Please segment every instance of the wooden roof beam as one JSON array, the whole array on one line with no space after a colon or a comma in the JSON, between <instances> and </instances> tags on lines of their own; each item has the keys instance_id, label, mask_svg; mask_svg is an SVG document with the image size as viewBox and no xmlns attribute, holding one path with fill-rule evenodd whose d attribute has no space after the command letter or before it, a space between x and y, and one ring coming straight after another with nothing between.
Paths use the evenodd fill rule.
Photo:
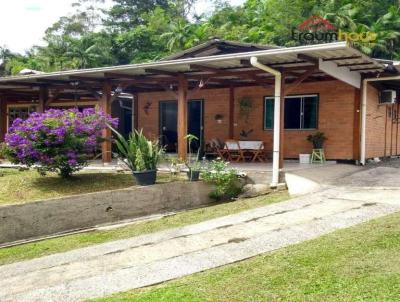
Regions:
<instances>
[{"instance_id":1,"label":"wooden roof beam","mask_svg":"<svg viewBox=\"0 0 400 302\"><path fill-rule=\"evenodd\" d=\"M80 76L75 76L71 75L73 76L69 76L69 79L73 80L71 81L75 81L86 82L84 81L91 82L95 82L102 83L107 79L101 78L90 77Z\"/></svg>"},{"instance_id":2,"label":"wooden roof beam","mask_svg":"<svg viewBox=\"0 0 400 302\"><path fill-rule=\"evenodd\" d=\"M165 75L173 77L179 77L177 76L181 73L177 72L174 72L163 70L151 68L147 69L145 69L145 72L157 75Z\"/></svg>"},{"instance_id":3,"label":"wooden roof beam","mask_svg":"<svg viewBox=\"0 0 400 302\"><path fill-rule=\"evenodd\" d=\"M351 68L350 71L371 71L376 70L374 71L384 70L384 67L373 67L369 68Z\"/></svg>"},{"instance_id":4,"label":"wooden roof beam","mask_svg":"<svg viewBox=\"0 0 400 302\"><path fill-rule=\"evenodd\" d=\"M297 58L300 60L308 62L313 64L317 66L319 65L319 61L318 58L313 57L305 54L299 54L298 53Z\"/></svg>"},{"instance_id":5,"label":"wooden roof beam","mask_svg":"<svg viewBox=\"0 0 400 302\"><path fill-rule=\"evenodd\" d=\"M360 59L363 57L359 55L355 55L353 56L336 57L332 58L323 58L322 61L334 61L347 60Z\"/></svg>"},{"instance_id":6,"label":"wooden roof beam","mask_svg":"<svg viewBox=\"0 0 400 302\"><path fill-rule=\"evenodd\" d=\"M215 72L215 73L220 71L222 70L214 67L212 67L203 65L195 64L191 64L190 67L190 69L197 69L202 71Z\"/></svg>"},{"instance_id":7,"label":"wooden roof beam","mask_svg":"<svg viewBox=\"0 0 400 302\"><path fill-rule=\"evenodd\" d=\"M371 62L362 62L360 63L351 63L337 64L338 67L345 67L356 66L371 65L375 63Z\"/></svg>"},{"instance_id":8,"label":"wooden roof beam","mask_svg":"<svg viewBox=\"0 0 400 302\"><path fill-rule=\"evenodd\" d=\"M297 78L294 82L290 84L290 86L284 88L284 94L286 95L293 91L295 89L305 80L311 76L314 72L318 70L317 66L313 69L311 69L302 74L301 76Z\"/></svg>"}]
</instances>

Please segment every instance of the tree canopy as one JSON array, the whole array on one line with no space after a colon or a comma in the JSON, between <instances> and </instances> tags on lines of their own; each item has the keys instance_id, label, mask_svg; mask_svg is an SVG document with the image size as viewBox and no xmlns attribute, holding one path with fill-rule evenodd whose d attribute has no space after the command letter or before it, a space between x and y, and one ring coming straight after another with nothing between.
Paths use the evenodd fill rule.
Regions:
<instances>
[{"instance_id":1,"label":"tree canopy","mask_svg":"<svg viewBox=\"0 0 400 302\"><path fill-rule=\"evenodd\" d=\"M374 57L393 59L400 59L400 0L247 0L242 6L231 6L228 1L214 0L211 12L199 16L194 10L196 0L114 0L111 7L104 9L104 0L78 0L73 5L74 13L62 17L46 30L44 37L45 46L34 46L25 54L15 54L5 47L0 47L0 76L15 74L25 68L43 71L50 71L96 67L143 62L159 59L173 53L196 45L214 37L228 40L285 46L298 45L299 41L294 41L291 36L291 30L313 15L324 17L340 29L357 32L368 31L377 33L377 40L372 43L365 43L357 45L364 52Z\"/></svg>"}]
</instances>

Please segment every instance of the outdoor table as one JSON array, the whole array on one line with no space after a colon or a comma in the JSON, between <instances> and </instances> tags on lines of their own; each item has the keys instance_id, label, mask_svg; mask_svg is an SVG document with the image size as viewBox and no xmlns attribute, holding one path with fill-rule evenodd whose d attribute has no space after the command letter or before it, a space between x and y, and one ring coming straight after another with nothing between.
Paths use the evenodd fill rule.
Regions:
<instances>
[{"instance_id":1,"label":"outdoor table","mask_svg":"<svg viewBox=\"0 0 400 302\"><path fill-rule=\"evenodd\" d=\"M238 153L237 162L241 159L245 160L246 156L245 155L246 153L250 155L249 159L253 162L257 160L264 161L262 157L264 149L264 145L263 141L226 141L224 149L228 149L228 153Z\"/></svg>"}]
</instances>

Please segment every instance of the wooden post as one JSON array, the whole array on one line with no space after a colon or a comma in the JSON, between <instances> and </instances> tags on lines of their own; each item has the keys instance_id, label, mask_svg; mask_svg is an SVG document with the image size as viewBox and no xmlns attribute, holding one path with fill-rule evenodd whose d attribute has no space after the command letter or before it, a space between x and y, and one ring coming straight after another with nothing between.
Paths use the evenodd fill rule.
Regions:
<instances>
[{"instance_id":1,"label":"wooden post","mask_svg":"<svg viewBox=\"0 0 400 302\"><path fill-rule=\"evenodd\" d=\"M182 75L178 75L178 92L177 113L178 117L177 118L177 129L178 151L178 157L183 160L186 160L187 154L187 142L186 138L187 132L187 96L188 84L187 79Z\"/></svg>"},{"instance_id":2,"label":"wooden post","mask_svg":"<svg viewBox=\"0 0 400 302\"><path fill-rule=\"evenodd\" d=\"M133 112L132 119L133 119L132 130L136 129L137 130L139 126L138 120L139 116L139 104L138 106L139 101L138 94L136 93L134 94L133 95L133 104L132 108Z\"/></svg>"},{"instance_id":3,"label":"wooden post","mask_svg":"<svg viewBox=\"0 0 400 302\"><path fill-rule=\"evenodd\" d=\"M396 113L396 118L395 116L396 120L396 154L394 155L399 155L399 153L397 149L399 136L399 103L397 103L396 106L397 106Z\"/></svg>"},{"instance_id":4,"label":"wooden post","mask_svg":"<svg viewBox=\"0 0 400 302\"><path fill-rule=\"evenodd\" d=\"M48 88L45 86L41 86L39 92L39 102L37 108L37 112L42 113L44 112L46 108L45 108L47 101L48 103L49 93Z\"/></svg>"},{"instance_id":5,"label":"wooden post","mask_svg":"<svg viewBox=\"0 0 400 302\"><path fill-rule=\"evenodd\" d=\"M280 149L279 166L279 170L283 169L284 165L284 147L285 127L285 93L284 89L285 85L285 75L286 74L282 73L281 80L281 88L280 97L281 101L280 116L281 116L280 121L281 121L280 126Z\"/></svg>"},{"instance_id":6,"label":"wooden post","mask_svg":"<svg viewBox=\"0 0 400 302\"><path fill-rule=\"evenodd\" d=\"M234 87L232 84L229 88L229 137L230 139L234 139L234 112L235 102Z\"/></svg>"},{"instance_id":7,"label":"wooden post","mask_svg":"<svg viewBox=\"0 0 400 302\"><path fill-rule=\"evenodd\" d=\"M108 128L103 130L102 135L102 136L105 140L102 144L102 160L104 164L112 163L111 162L111 130ZM111 92L112 88L110 83L106 82L103 84L102 95L99 104L101 109L107 114L111 114Z\"/></svg>"},{"instance_id":8,"label":"wooden post","mask_svg":"<svg viewBox=\"0 0 400 302\"><path fill-rule=\"evenodd\" d=\"M8 112L7 111L6 99L5 96L1 96L0 94L0 112L1 116L0 121L0 141L4 141L4 137L7 130L7 120L8 122L7 116Z\"/></svg>"}]
</instances>

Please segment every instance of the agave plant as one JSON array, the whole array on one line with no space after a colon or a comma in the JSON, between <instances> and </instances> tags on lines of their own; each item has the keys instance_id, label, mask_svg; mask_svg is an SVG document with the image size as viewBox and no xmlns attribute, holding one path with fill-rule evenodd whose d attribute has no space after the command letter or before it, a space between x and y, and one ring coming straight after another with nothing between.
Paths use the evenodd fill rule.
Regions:
<instances>
[{"instance_id":1,"label":"agave plant","mask_svg":"<svg viewBox=\"0 0 400 302\"><path fill-rule=\"evenodd\" d=\"M135 130L129 135L128 140L117 131L111 127L111 130L115 133L116 137L115 143L118 150L117 156L120 157L130 170L135 172L156 170L158 163L162 157L164 153L164 149L160 146L158 140L154 141L148 140L141 130Z\"/></svg>"}]
</instances>

